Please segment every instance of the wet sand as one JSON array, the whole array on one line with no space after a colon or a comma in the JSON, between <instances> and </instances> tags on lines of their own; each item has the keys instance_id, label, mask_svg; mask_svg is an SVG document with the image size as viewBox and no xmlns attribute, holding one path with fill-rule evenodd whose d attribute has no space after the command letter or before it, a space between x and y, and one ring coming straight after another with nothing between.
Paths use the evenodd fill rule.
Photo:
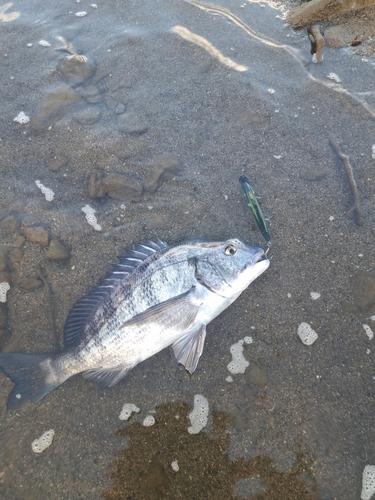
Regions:
<instances>
[{"instance_id":1,"label":"wet sand","mask_svg":"<svg viewBox=\"0 0 375 500\"><path fill-rule=\"evenodd\" d=\"M51 309L61 347L65 318L76 300L92 290L126 246L158 237L171 244L191 238L222 239L237 237L257 246L265 243L254 227L237 179L245 174L262 197L262 209L270 221L272 263L269 269L227 310L209 325L205 348L196 372L190 377L183 367L175 368L166 350L136 367L116 388L101 389L77 375L36 404L6 412L6 400L13 383L0 375L1 449L0 454L0 496L5 499L97 499L114 484L107 476L117 452L132 444L115 432L134 425L155 409L157 422L167 421L168 405L183 404L191 409L195 394L203 394L209 401L211 418L207 431L212 440L225 438L226 474L235 458L254 465L249 481L238 485L237 494L245 498L258 498L273 470L281 483L286 477L306 484L308 498L351 500L360 496L362 471L366 464L374 464L374 369L372 342L361 324L367 324L375 331L372 279L374 275L374 160L371 155L373 143L374 64L344 50L326 49L322 65L312 64L309 40L285 28L279 11L229 0L220 4L264 37L257 40L229 18L183 2L119 2L91 7L89 3L12 5L21 15L13 21L3 22L2 78L0 236L6 257L0 279L11 281L6 304L1 310L2 347L5 351L39 353L56 349L51 322ZM226 382L231 345L248 335L255 341L244 350L245 358L262 366L268 381L259 384L248 374L233 375L233 383ZM366 222L358 227L352 214L346 214L353 201L345 170L329 144L328 135L333 135L351 161ZM176 474L187 485L188 465L175 472L163 463L154 467L155 483L140 475L151 498L169 498L169 474ZM59 66L68 53L56 36L63 36L78 56L84 55L95 67L94 73L79 83ZM171 31L177 24L208 40L224 56L249 69L242 72L227 66L201 47ZM30 443L50 428L56 432L52 446L40 455L33 454ZM304 346L296 333L300 322L308 322L319 335L314 345ZM51 303L45 286L26 291L24 278L38 278L39 263L53 294ZM51 241L58 240L70 251L68 260L45 258ZM118 419L123 404L132 402L142 409L128 424ZM47 233L47 247L39 240L25 239L25 228L41 225ZM206 446L207 477L215 474L217 447ZM93 206L101 232L88 225L81 207ZM134 464L152 459L143 450L146 442L132 449ZM148 436L139 424L129 430L136 443ZM34 180L55 191L54 201L47 201ZM105 190L88 191L90 179L105 179ZM170 176L165 154L179 159L179 168ZM179 451L177 440L175 459L189 465L188 447ZM257 472L253 459L264 465L263 483L253 479ZM341 77L343 92L326 76L332 72ZM12 121L22 110L32 121L23 124ZM200 498L206 498L210 482L202 477ZM223 420L219 428L213 424L212 411L221 412ZM175 435L173 430L164 438L172 454ZM295 478L303 455L307 471ZM113 178L125 189L113 190ZM276 41L276 46L264 43L265 36ZM40 40L47 40L52 47L38 45ZM322 294L312 301L310 291ZM227 482L233 486L233 475L228 473Z\"/></svg>"}]
</instances>

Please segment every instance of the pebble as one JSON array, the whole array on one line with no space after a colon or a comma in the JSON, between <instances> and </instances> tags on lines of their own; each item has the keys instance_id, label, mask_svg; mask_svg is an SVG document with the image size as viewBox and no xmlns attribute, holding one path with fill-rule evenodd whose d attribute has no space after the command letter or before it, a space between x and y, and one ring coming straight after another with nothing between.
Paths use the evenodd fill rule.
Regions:
<instances>
[{"instance_id":1,"label":"pebble","mask_svg":"<svg viewBox=\"0 0 375 500\"><path fill-rule=\"evenodd\" d=\"M258 362L251 360L245 372L245 378L247 382L252 385L265 386L268 382L268 377L266 368Z\"/></svg>"},{"instance_id":2,"label":"pebble","mask_svg":"<svg viewBox=\"0 0 375 500\"><path fill-rule=\"evenodd\" d=\"M0 302L0 328L5 328L7 324L7 311L5 303Z\"/></svg>"},{"instance_id":3,"label":"pebble","mask_svg":"<svg viewBox=\"0 0 375 500\"><path fill-rule=\"evenodd\" d=\"M19 264L22 262L24 255L23 249L22 251L21 248L13 248L11 252L10 253L10 261L14 264Z\"/></svg>"},{"instance_id":4,"label":"pebble","mask_svg":"<svg viewBox=\"0 0 375 500\"><path fill-rule=\"evenodd\" d=\"M364 273L360 273L352 278L353 290L354 302L356 307L363 310L369 309L373 305L375 304L375 277L369 274Z\"/></svg>"},{"instance_id":5,"label":"pebble","mask_svg":"<svg viewBox=\"0 0 375 500\"><path fill-rule=\"evenodd\" d=\"M76 118L78 122L84 125L91 125L97 122L99 119L101 115L101 110L99 106L92 105L86 107L76 115Z\"/></svg>"},{"instance_id":6,"label":"pebble","mask_svg":"<svg viewBox=\"0 0 375 500\"><path fill-rule=\"evenodd\" d=\"M143 194L143 185L140 179L134 175L128 174L108 174L102 180L105 193L109 195L111 198L127 202L140 202Z\"/></svg>"},{"instance_id":7,"label":"pebble","mask_svg":"<svg viewBox=\"0 0 375 500\"><path fill-rule=\"evenodd\" d=\"M69 260L70 256L70 250L61 242L57 239L51 239L48 249L43 256L47 259L52 260L60 260L64 261Z\"/></svg>"},{"instance_id":8,"label":"pebble","mask_svg":"<svg viewBox=\"0 0 375 500\"><path fill-rule=\"evenodd\" d=\"M96 70L96 65L93 59L85 56L83 60L80 56L67 56L62 60L58 66L58 69L66 80L68 81L68 83L74 86L80 85L89 79L93 76Z\"/></svg>"},{"instance_id":9,"label":"pebble","mask_svg":"<svg viewBox=\"0 0 375 500\"><path fill-rule=\"evenodd\" d=\"M0 221L0 228L9 231L17 231L20 229L21 223L20 218L18 214L18 212L13 212L8 215L3 217Z\"/></svg>"},{"instance_id":10,"label":"pebble","mask_svg":"<svg viewBox=\"0 0 375 500\"><path fill-rule=\"evenodd\" d=\"M31 227L24 227L23 229L23 233L28 241L35 243L40 244L43 246L48 246L49 240L49 234L47 230L40 226L33 226Z\"/></svg>"},{"instance_id":11,"label":"pebble","mask_svg":"<svg viewBox=\"0 0 375 500\"><path fill-rule=\"evenodd\" d=\"M126 109L126 105L122 103L121 103L117 104L117 105L115 109L115 114L122 114L124 113Z\"/></svg>"},{"instance_id":12,"label":"pebble","mask_svg":"<svg viewBox=\"0 0 375 500\"><path fill-rule=\"evenodd\" d=\"M28 291L32 291L41 287L43 283L42 282L40 279L33 277L27 277L22 280L22 285L24 289Z\"/></svg>"},{"instance_id":13,"label":"pebble","mask_svg":"<svg viewBox=\"0 0 375 500\"><path fill-rule=\"evenodd\" d=\"M150 173L147 179L146 184L145 190L148 192L153 193L165 182L181 175L184 169L183 165L180 159L177 155L171 154L165 154L156 158L153 165L150 170Z\"/></svg>"},{"instance_id":14,"label":"pebble","mask_svg":"<svg viewBox=\"0 0 375 500\"><path fill-rule=\"evenodd\" d=\"M117 119L118 128L120 132L124 133L133 134L143 134L150 128L146 122L144 117L137 113L133 112L125 112L127 113L120 114Z\"/></svg>"},{"instance_id":15,"label":"pebble","mask_svg":"<svg viewBox=\"0 0 375 500\"><path fill-rule=\"evenodd\" d=\"M49 162L48 166L51 171L56 171L65 166L69 163L69 159L66 157L62 155L57 155Z\"/></svg>"},{"instance_id":16,"label":"pebble","mask_svg":"<svg viewBox=\"0 0 375 500\"><path fill-rule=\"evenodd\" d=\"M318 166L306 166L300 173L300 178L309 181L317 181L321 180L326 177L327 173L327 171L324 167Z\"/></svg>"},{"instance_id":17,"label":"pebble","mask_svg":"<svg viewBox=\"0 0 375 500\"><path fill-rule=\"evenodd\" d=\"M30 123L31 129L38 132L47 129L47 127L51 125L51 121L55 116L58 113L72 105L77 103L83 99L73 90L71 86L63 83L56 87L41 100L36 107L35 111L31 118Z\"/></svg>"},{"instance_id":18,"label":"pebble","mask_svg":"<svg viewBox=\"0 0 375 500\"><path fill-rule=\"evenodd\" d=\"M78 87L76 90L82 98L86 100L86 102L93 104L95 104L100 103L103 99L103 98L98 87L94 84L90 84L83 87Z\"/></svg>"},{"instance_id":19,"label":"pebble","mask_svg":"<svg viewBox=\"0 0 375 500\"><path fill-rule=\"evenodd\" d=\"M0 271L2 271L6 269L8 262L8 248L3 246L1 247L0 248Z\"/></svg>"},{"instance_id":20,"label":"pebble","mask_svg":"<svg viewBox=\"0 0 375 500\"><path fill-rule=\"evenodd\" d=\"M88 189L88 195L90 199L101 198L105 196L106 195L102 181L103 177L103 173L100 171L96 171L91 174L89 178Z\"/></svg>"},{"instance_id":21,"label":"pebble","mask_svg":"<svg viewBox=\"0 0 375 500\"><path fill-rule=\"evenodd\" d=\"M89 198L101 198L108 194L111 198L127 202L137 202L141 201L143 193L143 185L140 179L136 176L132 174L124 174L110 173L105 175L100 171L96 171L89 177L88 192Z\"/></svg>"},{"instance_id":22,"label":"pebble","mask_svg":"<svg viewBox=\"0 0 375 500\"><path fill-rule=\"evenodd\" d=\"M9 331L5 328L0 328L0 351L2 351L5 345L8 341L10 337L10 335Z\"/></svg>"}]
</instances>

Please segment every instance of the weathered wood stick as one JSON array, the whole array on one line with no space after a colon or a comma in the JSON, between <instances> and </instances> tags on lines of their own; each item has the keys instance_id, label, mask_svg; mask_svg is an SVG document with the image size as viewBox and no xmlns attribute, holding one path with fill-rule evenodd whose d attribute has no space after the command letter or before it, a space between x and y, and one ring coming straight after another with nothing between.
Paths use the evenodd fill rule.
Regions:
<instances>
[{"instance_id":1,"label":"weathered wood stick","mask_svg":"<svg viewBox=\"0 0 375 500\"><path fill-rule=\"evenodd\" d=\"M323 48L325 45L325 41L320 31L320 29L318 25L313 25L307 29L308 35L312 37L313 41L310 38L311 44L311 54L313 55L315 54L317 64L318 63L320 63L323 59Z\"/></svg>"},{"instance_id":2,"label":"weathered wood stick","mask_svg":"<svg viewBox=\"0 0 375 500\"><path fill-rule=\"evenodd\" d=\"M54 339L56 348L60 349L59 339L56 327L55 320L54 307L52 294L50 286L42 272L41 264L39 263L37 270L38 275L42 281L46 289L47 296L48 310L50 318L51 326Z\"/></svg>"},{"instance_id":3,"label":"weathered wood stick","mask_svg":"<svg viewBox=\"0 0 375 500\"><path fill-rule=\"evenodd\" d=\"M346 171L351 189L353 196L353 206L348 210L347 215L354 211L356 212L356 222L358 226L363 226L365 222L365 215L360 205L359 194L357 186L354 177L353 171L349 161L349 157L343 153L337 142L331 134L329 137L329 141L332 147L343 163Z\"/></svg>"}]
</instances>

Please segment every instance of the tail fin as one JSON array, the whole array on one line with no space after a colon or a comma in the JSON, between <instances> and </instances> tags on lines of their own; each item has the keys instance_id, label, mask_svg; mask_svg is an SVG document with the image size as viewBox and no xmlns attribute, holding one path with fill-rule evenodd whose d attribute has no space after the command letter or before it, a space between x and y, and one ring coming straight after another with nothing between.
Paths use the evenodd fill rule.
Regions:
<instances>
[{"instance_id":1,"label":"tail fin","mask_svg":"<svg viewBox=\"0 0 375 500\"><path fill-rule=\"evenodd\" d=\"M0 368L11 380L15 385L9 395L7 403L7 409L12 409L22 405L28 401L36 402L43 398L45 395L60 384L60 382L52 383L47 382L48 371L43 367L42 362L48 359L50 355L34 355L22 354L0 353Z\"/></svg>"}]
</instances>

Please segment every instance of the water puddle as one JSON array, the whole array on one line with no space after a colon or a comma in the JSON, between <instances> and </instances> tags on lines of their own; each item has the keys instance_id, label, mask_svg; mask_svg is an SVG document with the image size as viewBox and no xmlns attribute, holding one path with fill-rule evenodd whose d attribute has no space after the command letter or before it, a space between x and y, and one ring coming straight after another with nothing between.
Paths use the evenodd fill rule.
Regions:
<instances>
[{"instance_id":1,"label":"water puddle","mask_svg":"<svg viewBox=\"0 0 375 500\"><path fill-rule=\"evenodd\" d=\"M371 331L375 331L374 171L375 61L325 47L322 64L313 64L307 35L298 35L284 27L283 13L265 3L228 1L213 5L198 0L91 3L84 1L66 3L8 3L0 7L2 84L0 188L0 284L0 298L0 346L5 352L47 353L62 347L63 326L74 302L91 291L129 245L159 238L171 245L189 239L222 240L233 237L264 247L262 236L253 224L237 179L244 174L261 195L262 209L269 220L272 258L270 267L240 298L209 325L203 354L194 375L174 366L167 349L137 366L116 387L103 389L77 375L37 403L6 412L6 402L13 383L0 374L0 496L5 499L36 499L123 498L124 487L135 498L265 498L348 499L360 498L364 466L375 465L373 417L375 386ZM204 395L209 405L208 426L195 435L188 434L188 418L196 394ZM250 337L240 345L244 371L228 372L233 344ZM31 443L53 429L53 441L42 453L34 453ZM141 410L118 428L121 409L130 402ZM297 332L303 322L318 335L313 343L304 344ZM362 226L352 211L354 179L363 215ZM351 164L352 180L344 162L331 143L335 142ZM141 424L147 415L156 419L149 428Z\"/></svg>"}]
</instances>

